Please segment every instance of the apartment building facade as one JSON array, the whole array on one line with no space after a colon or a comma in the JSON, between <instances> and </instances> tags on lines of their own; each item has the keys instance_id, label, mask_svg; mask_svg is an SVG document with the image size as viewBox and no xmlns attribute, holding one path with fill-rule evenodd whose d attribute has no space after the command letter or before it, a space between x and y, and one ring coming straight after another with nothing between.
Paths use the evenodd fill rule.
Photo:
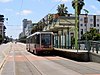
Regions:
<instances>
[{"instance_id":1,"label":"apartment building facade","mask_svg":"<svg viewBox=\"0 0 100 75\"><path fill-rule=\"evenodd\" d=\"M83 14L79 16L79 39L81 39L81 36L88 31L90 31L90 28L96 28L99 33L100 33L100 15L87 15L87 23L84 22L85 20L86 15L84 14Z\"/></svg>"},{"instance_id":2,"label":"apartment building facade","mask_svg":"<svg viewBox=\"0 0 100 75\"><path fill-rule=\"evenodd\" d=\"M4 35L4 15L0 15L0 36L1 34L3 38Z\"/></svg>"},{"instance_id":3,"label":"apartment building facade","mask_svg":"<svg viewBox=\"0 0 100 75\"><path fill-rule=\"evenodd\" d=\"M24 19L23 22L23 35L26 36L27 34L27 27L31 25L32 25L32 21L27 19Z\"/></svg>"}]
</instances>

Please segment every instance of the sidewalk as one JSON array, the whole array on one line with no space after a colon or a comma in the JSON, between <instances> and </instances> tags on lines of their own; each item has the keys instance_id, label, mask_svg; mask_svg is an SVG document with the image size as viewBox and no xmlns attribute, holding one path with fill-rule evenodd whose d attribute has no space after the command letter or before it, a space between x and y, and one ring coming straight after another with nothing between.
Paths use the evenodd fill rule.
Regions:
<instances>
[{"instance_id":1,"label":"sidewalk","mask_svg":"<svg viewBox=\"0 0 100 75\"><path fill-rule=\"evenodd\" d=\"M95 49L93 53L93 50L90 50L88 54L88 50L80 50L68 49L54 48L56 54L60 56L68 58L73 60L82 61L89 61L96 62L100 63L100 51L98 51L98 52L97 54Z\"/></svg>"},{"instance_id":2,"label":"sidewalk","mask_svg":"<svg viewBox=\"0 0 100 75\"><path fill-rule=\"evenodd\" d=\"M69 49L65 49L57 48L53 48L56 50L66 51L71 52L76 52L74 53L79 52L89 52L86 50L81 50Z\"/></svg>"}]
</instances>

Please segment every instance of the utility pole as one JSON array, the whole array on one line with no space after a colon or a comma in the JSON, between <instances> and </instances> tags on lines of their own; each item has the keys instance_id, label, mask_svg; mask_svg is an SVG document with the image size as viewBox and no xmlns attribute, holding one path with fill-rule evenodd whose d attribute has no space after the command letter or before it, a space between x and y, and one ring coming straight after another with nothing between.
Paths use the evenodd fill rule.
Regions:
<instances>
[{"instance_id":1,"label":"utility pole","mask_svg":"<svg viewBox=\"0 0 100 75\"><path fill-rule=\"evenodd\" d=\"M72 2L72 6L75 10L75 48L78 52L78 32L79 24L78 26L79 22L79 15L81 12L81 10L84 5L84 0L73 0Z\"/></svg>"},{"instance_id":2,"label":"utility pole","mask_svg":"<svg viewBox=\"0 0 100 75\"><path fill-rule=\"evenodd\" d=\"M87 32L88 30L87 29L88 17L87 18L89 11L85 9L83 9L85 12L84 22L86 25L86 50L88 48L87 45L88 45L87 40Z\"/></svg>"},{"instance_id":3,"label":"utility pole","mask_svg":"<svg viewBox=\"0 0 100 75\"><path fill-rule=\"evenodd\" d=\"M78 0L75 0L75 49L78 50Z\"/></svg>"}]
</instances>

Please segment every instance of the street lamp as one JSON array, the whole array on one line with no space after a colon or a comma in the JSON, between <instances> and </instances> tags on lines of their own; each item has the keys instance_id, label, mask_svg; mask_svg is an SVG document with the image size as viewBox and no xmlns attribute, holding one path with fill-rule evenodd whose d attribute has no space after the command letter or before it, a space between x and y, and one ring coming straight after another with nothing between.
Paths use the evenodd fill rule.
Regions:
<instances>
[{"instance_id":1,"label":"street lamp","mask_svg":"<svg viewBox=\"0 0 100 75\"><path fill-rule=\"evenodd\" d=\"M88 16L89 11L85 9L83 9L85 12L84 22L86 25L86 50L87 48L87 27L88 19L87 14Z\"/></svg>"}]
</instances>

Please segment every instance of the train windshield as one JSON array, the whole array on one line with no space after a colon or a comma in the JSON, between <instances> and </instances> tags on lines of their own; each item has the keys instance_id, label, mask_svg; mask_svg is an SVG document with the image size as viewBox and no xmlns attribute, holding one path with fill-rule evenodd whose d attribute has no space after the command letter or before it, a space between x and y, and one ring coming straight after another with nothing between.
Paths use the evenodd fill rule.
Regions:
<instances>
[{"instance_id":1,"label":"train windshield","mask_svg":"<svg viewBox=\"0 0 100 75\"><path fill-rule=\"evenodd\" d=\"M41 44L44 45L50 45L51 44L50 40L51 42L51 35L49 34L42 34L41 37Z\"/></svg>"}]
</instances>

